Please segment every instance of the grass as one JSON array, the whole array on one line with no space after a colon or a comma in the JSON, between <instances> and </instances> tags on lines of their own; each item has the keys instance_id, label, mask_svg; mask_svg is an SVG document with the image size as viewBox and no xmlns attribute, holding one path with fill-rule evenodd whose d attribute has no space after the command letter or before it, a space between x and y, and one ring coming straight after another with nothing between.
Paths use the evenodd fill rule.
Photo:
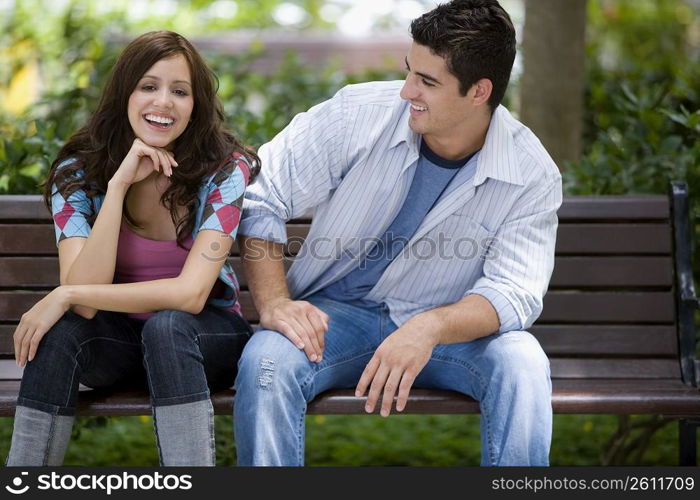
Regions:
<instances>
[{"instance_id":1,"label":"grass","mask_svg":"<svg viewBox=\"0 0 700 500\"><path fill-rule=\"evenodd\" d=\"M307 465L320 466L394 465L399 466L477 466L480 458L479 415L451 415L447 416L399 415L385 419L375 416L318 416L307 416ZM109 419L79 418L65 460L65 465L106 466L158 466L158 458L151 417L114 417ZM550 458L552 465L567 466L590 466L601 465L601 456L607 441L617 428L617 418L610 415L555 415L553 437ZM639 465L676 465L678 458L678 426L670 423L655 434ZM216 418L217 446L217 465L229 466L235 465L235 448L232 436L232 417L220 416ZM12 419L2 418L0 422L0 455L7 456L12 430Z\"/></svg>"}]
</instances>

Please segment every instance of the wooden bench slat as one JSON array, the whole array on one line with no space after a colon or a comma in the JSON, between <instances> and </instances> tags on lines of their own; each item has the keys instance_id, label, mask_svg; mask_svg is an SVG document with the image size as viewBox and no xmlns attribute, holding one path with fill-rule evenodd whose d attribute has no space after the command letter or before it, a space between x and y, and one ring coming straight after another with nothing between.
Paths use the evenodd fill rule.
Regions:
<instances>
[{"instance_id":1,"label":"wooden bench slat","mask_svg":"<svg viewBox=\"0 0 700 500\"><path fill-rule=\"evenodd\" d=\"M604 358L609 358L619 356L640 357L649 356L678 357L678 344L675 326L637 325L545 325L535 324L529 330L538 340L549 357L556 356L574 355L597 356Z\"/></svg>"},{"instance_id":2,"label":"wooden bench slat","mask_svg":"<svg viewBox=\"0 0 700 500\"><path fill-rule=\"evenodd\" d=\"M22 376L23 368L17 366L14 359L4 359L0 360L0 381L20 379Z\"/></svg>"},{"instance_id":3,"label":"wooden bench slat","mask_svg":"<svg viewBox=\"0 0 700 500\"><path fill-rule=\"evenodd\" d=\"M52 288L58 285L59 279L59 272L58 257L42 257L35 256L31 257L0 257L0 287L7 288L16 288L37 287Z\"/></svg>"},{"instance_id":4,"label":"wooden bench slat","mask_svg":"<svg viewBox=\"0 0 700 500\"><path fill-rule=\"evenodd\" d=\"M671 294L663 292L581 293L571 293L552 291L545 296L543 313L538 322L542 324L551 323L672 323L674 319L673 298ZM0 322L18 321L21 315L31 307L48 292L42 291L24 291L20 292L0 291ZM249 292L241 291L239 298L244 316L251 322L257 322L259 317L255 309Z\"/></svg>"},{"instance_id":5,"label":"wooden bench slat","mask_svg":"<svg viewBox=\"0 0 700 500\"><path fill-rule=\"evenodd\" d=\"M57 255L57 250L54 232L52 225L44 224L37 225L31 224L8 224L4 225L0 225L0 255L12 254L21 255Z\"/></svg>"},{"instance_id":6,"label":"wooden bench slat","mask_svg":"<svg viewBox=\"0 0 700 500\"><path fill-rule=\"evenodd\" d=\"M557 257L549 289L582 288L599 288L670 287L672 283L672 262L670 257ZM55 287L58 283L58 257L33 256L19 257L0 257L0 288ZM229 257L229 262L237 275L242 289L247 289L246 277L243 272L240 256ZM285 259L285 269L288 270L292 263L292 259Z\"/></svg>"},{"instance_id":7,"label":"wooden bench slat","mask_svg":"<svg viewBox=\"0 0 700 500\"><path fill-rule=\"evenodd\" d=\"M673 296L670 292L622 292L618 293L600 292L564 292L552 291L545 296L542 314L538 320L538 324L557 323L673 323L674 319L674 303Z\"/></svg>"},{"instance_id":8,"label":"wooden bench slat","mask_svg":"<svg viewBox=\"0 0 700 500\"><path fill-rule=\"evenodd\" d=\"M43 203L41 195L2 195L0 198L0 221L7 220L39 220L50 221L51 219L49 212Z\"/></svg>"},{"instance_id":9,"label":"wooden bench slat","mask_svg":"<svg viewBox=\"0 0 700 500\"><path fill-rule=\"evenodd\" d=\"M643 220L648 219L664 220L670 217L669 199L665 196L659 195L647 195L633 196L629 195L619 196L597 196L585 196L565 197L563 202L558 212L558 216L561 222L580 219L589 220Z\"/></svg>"},{"instance_id":10,"label":"wooden bench slat","mask_svg":"<svg viewBox=\"0 0 700 500\"><path fill-rule=\"evenodd\" d=\"M552 407L556 413L587 414L663 414L671 416L695 415L700 414L700 400L697 389L687 386L676 380L648 380L641 384L636 380L565 380L553 379ZM110 393L89 390L81 392L77 411L79 415L106 416L151 415L151 406L146 392L132 392ZM478 403L468 396L449 391L413 389L404 414L450 414L479 413ZM364 414L364 398L354 398L353 389L328 390L309 404L309 414ZM0 416L10 416L14 414L19 381L0 381ZM213 394L212 398L216 415L231 415L234 396L232 389Z\"/></svg>"},{"instance_id":11,"label":"wooden bench slat","mask_svg":"<svg viewBox=\"0 0 700 500\"><path fill-rule=\"evenodd\" d=\"M671 257L650 257L646 256L634 257L572 257L560 256L555 259L555 265L549 289L587 287L596 288L671 287L673 278Z\"/></svg>"},{"instance_id":12,"label":"wooden bench slat","mask_svg":"<svg viewBox=\"0 0 700 500\"><path fill-rule=\"evenodd\" d=\"M669 203L667 197L658 195L624 196L596 196L565 197L558 213L560 220L565 221L569 219L603 220L616 219L630 220L641 219L669 219ZM49 215L41 200L41 195L3 195L0 199L0 220L6 219L49 220Z\"/></svg>"},{"instance_id":13,"label":"wooden bench slat","mask_svg":"<svg viewBox=\"0 0 700 500\"><path fill-rule=\"evenodd\" d=\"M561 224L558 229L556 247L555 252L559 255L671 255L671 229L669 224L660 223L648 224L612 224L574 223L572 224Z\"/></svg>"},{"instance_id":14,"label":"wooden bench slat","mask_svg":"<svg viewBox=\"0 0 700 500\"><path fill-rule=\"evenodd\" d=\"M567 379L626 378L650 379L669 378L680 378L680 365L677 359L616 359L612 361L608 359L562 358L550 358L550 364L552 377Z\"/></svg>"}]
</instances>

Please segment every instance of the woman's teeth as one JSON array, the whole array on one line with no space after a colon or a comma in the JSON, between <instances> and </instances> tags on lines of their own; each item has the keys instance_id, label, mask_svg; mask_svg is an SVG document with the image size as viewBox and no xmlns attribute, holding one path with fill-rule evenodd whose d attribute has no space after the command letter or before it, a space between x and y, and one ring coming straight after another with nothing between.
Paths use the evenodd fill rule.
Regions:
<instances>
[{"instance_id":1,"label":"woman's teeth","mask_svg":"<svg viewBox=\"0 0 700 500\"><path fill-rule=\"evenodd\" d=\"M149 115L145 115L145 119L150 122L154 122L162 125L169 126L173 124L174 122L175 121L171 118L160 117L155 115L147 114Z\"/></svg>"}]
</instances>

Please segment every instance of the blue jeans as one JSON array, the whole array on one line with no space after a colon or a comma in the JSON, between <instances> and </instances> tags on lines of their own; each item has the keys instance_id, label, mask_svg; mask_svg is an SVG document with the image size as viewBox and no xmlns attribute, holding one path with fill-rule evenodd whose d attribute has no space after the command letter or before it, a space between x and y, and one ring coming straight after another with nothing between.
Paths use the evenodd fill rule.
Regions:
<instances>
[{"instance_id":1,"label":"blue jeans","mask_svg":"<svg viewBox=\"0 0 700 500\"><path fill-rule=\"evenodd\" d=\"M323 391L334 388L355 388L362 372L376 349L397 327L390 318L386 305L372 307L358 301L340 302L317 294L307 299L330 317L322 363L313 363L281 333L268 330L257 331L246 346L239 362L234 410L234 426L239 465L304 465L305 415L308 402ZM430 359L415 381L414 387L454 390L471 396L481 403L482 465L547 465L551 438L552 412L549 361L535 338L524 330L487 336L474 341L436 346Z\"/></svg>"},{"instance_id":2,"label":"blue jeans","mask_svg":"<svg viewBox=\"0 0 700 500\"><path fill-rule=\"evenodd\" d=\"M42 339L34 359L26 365L22 378L17 405L24 408L20 414L27 414L38 421L60 416L74 416L80 384L97 389L137 390L149 388L162 464L211 465L214 451L213 412L209 398L210 392L232 387L236 373L236 362L252 331L246 320L232 312L208 306L198 315L172 310L159 311L144 322L128 318L125 314L99 311L91 321L69 311L56 323ZM45 442L56 438L49 432L44 438L16 431L27 426L16 420L10 456L27 465L44 465L48 451ZM47 428L52 429L54 425L47 421Z\"/></svg>"}]
</instances>

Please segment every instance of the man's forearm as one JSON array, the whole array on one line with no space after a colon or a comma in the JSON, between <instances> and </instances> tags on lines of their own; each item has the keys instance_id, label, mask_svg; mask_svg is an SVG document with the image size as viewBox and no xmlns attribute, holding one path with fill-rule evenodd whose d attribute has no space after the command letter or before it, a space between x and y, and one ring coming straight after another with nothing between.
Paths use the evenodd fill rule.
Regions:
<instances>
[{"instance_id":1,"label":"man's forearm","mask_svg":"<svg viewBox=\"0 0 700 500\"><path fill-rule=\"evenodd\" d=\"M480 295L475 294L468 296L453 304L426 311L413 317L410 321L418 323L427 334L433 337L435 344L449 344L470 341L495 333L499 330L500 323L496 311L488 300Z\"/></svg>"},{"instance_id":2,"label":"man's forearm","mask_svg":"<svg viewBox=\"0 0 700 500\"><path fill-rule=\"evenodd\" d=\"M238 237L243 268L254 303L260 313L262 308L278 299L289 299L290 296L285 277L284 256L283 245L257 238L242 236Z\"/></svg>"}]
</instances>

